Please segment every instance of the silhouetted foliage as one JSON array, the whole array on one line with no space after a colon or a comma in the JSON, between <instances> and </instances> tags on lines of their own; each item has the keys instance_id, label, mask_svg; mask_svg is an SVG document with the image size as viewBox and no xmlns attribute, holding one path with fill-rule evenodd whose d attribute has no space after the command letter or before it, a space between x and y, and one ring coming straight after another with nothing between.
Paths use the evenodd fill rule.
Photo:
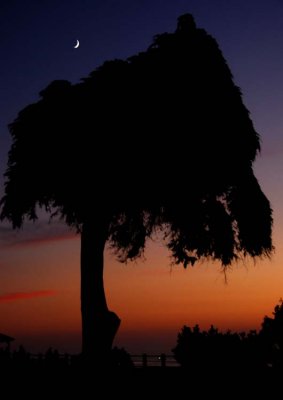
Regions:
<instances>
[{"instance_id":1,"label":"silhouetted foliage","mask_svg":"<svg viewBox=\"0 0 283 400\"><path fill-rule=\"evenodd\" d=\"M6 177L6 193L3 200L2 218L9 218L16 227L21 226L24 216L36 220L36 204L57 210L67 223L81 229L81 224L92 215L95 220L101 214L109 221L108 238L114 247L122 253L122 259L135 258L143 251L146 237L151 235L153 229L164 225L167 242L177 262L193 262L188 257L211 256L222 261L224 265L229 264L239 251L253 256L271 252L271 211L267 200L261 191L250 167L260 147L258 135L255 131L247 110L242 101L239 88L233 84L231 73L215 40L202 29L196 29L190 16L182 16L176 33L157 35L148 50L125 61L116 60L105 63L80 84L72 86L68 81L55 81L40 93L42 100L24 109L10 128L13 140Z\"/></svg>"},{"instance_id":2,"label":"silhouetted foliage","mask_svg":"<svg viewBox=\"0 0 283 400\"><path fill-rule=\"evenodd\" d=\"M281 298L279 302L280 303L275 306L273 314L273 318L271 318L267 316L265 316L262 324L262 328L261 330L262 334L266 335L271 338L271 340L280 344L280 347L283 347L283 301Z\"/></svg>"},{"instance_id":3,"label":"silhouetted foliage","mask_svg":"<svg viewBox=\"0 0 283 400\"><path fill-rule=\"evenodd\" d=\"M227 266L240 256L267 256L272 251L271 232L272 219L270 206L253 173L252 164L260 148L259 137L254 128L248 112L242 101L240 89L234 84L230 70L215 40L202 29L197 29L191 14L179 18L176 32L157 35L148 49L124 61L118 60L106 62L78 84L72 85L66 81L54 81L40 93L41 99L20 112L17 119L9 126L13 142L10 150L1 217L10 220L14 227L20 227L25 219L37 219L37 205L62 217L68 225L75 227L86 239L82 257L82 294L82 310L87 312L82 321L93 318L95 305L101 310L107 311L102 279L103 259L101 255L107 240L121 261L137 258L144 251L146 240L157 230L161 231L175 262L187 266L202 258L212 258ZM94 275L88 270L94 262L100 265L96 275L97 287L92 286ZM109 319L103 317L101 338L109 326ZM97 298L92 298L91 290L96 290ZM90 331L90 321L83 331ZM114 333L120 323L116 319Z\"/></svg>"},{"instance_id":4,"label":"silhouetted foliage","mask_svg":"<svg viewBox=\"0 0 283 400\"><path fill-rule=\"evenodd\" d=\"M134 366L133 362L130 355L124 348L119 348L115 347L112 349L111 356L111 363L113 367L125 369L133 368Z\"/></svg>"},{"instance_id":5,"label":"silhouetted foliage","mask_svg":"<svg viewBox=\"0 0 283 400\"><path fill-rule=\"evenodd\" d=\"M242 340L241 336L236 333L232 333L229 331L222 333L212 325L208 331L200 331L198 324L193 328L184 326L182 330L178 335L177 346L172 350L176 359L183 367L195 369L201 369L222 368L225 366L235 366L243 361L243 351L241 344Z\"/></svg>"},{"instance_id":6,"label":"silhouetted foliage","mask_svg":"<svg viewBox=\"0 0 283 400\"><path fill-rule=\"evenodd\" d=\"M178 335L176 347L172 350L176 360L181 366L191 369L207 369L216 368L220 369L231 368L248 369L252 367L261 368L272 368L279 370L283 370L283 303L281 299L279 304L275 306L272 318L265 316L260 331L252 330L247 333L232 333L230 330L225 333L220 332L213 326L207 331L201 331L197 324L193 329L185 325Z\"/></svg>"},{"instance_id":7,"label":"silhouetted foliage","mask_svg":"<svg viewBox=\"0 0 283 400\"><path fill-rule=\"evenodd\" d=\"M265 316L263 321L262 326L260 333L262 339L264 343L266 361L271 365L278 367L283 368L283 303L282 298L279 303L275 306L273 314L273 318Z\"/></svg>"}]
</instances>

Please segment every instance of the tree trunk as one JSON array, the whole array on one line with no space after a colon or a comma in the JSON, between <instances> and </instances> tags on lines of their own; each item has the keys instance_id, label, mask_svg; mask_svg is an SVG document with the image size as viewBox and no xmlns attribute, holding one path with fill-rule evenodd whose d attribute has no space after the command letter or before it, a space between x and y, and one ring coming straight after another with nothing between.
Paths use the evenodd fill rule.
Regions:
<instances>
[{"instance_id":1,"label":"tree trunk","mask_svg":"<svg viewBox=\"0 0 283 400\"><path fill-rule=\"evenodd\" d=\"M103 257L104 249L107 238L107 224L97 221L86 221L83 225L81 236L81 302L82 324L82 352L84 357L92 358L95 363L104 364L108 362L113 341L120 324L120 320L116 314L108 310L104 289L103 276Z\"/></svg>"}]
</instances>

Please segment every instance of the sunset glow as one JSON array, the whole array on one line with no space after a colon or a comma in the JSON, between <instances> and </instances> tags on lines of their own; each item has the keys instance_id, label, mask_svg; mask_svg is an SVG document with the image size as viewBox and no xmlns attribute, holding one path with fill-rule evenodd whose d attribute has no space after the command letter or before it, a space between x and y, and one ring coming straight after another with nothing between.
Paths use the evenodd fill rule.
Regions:
<instances>
[{"instance_id":1,"label":"sunset glow","mask_svg":"<svg viewBox=\"0 0 283 400\"><path fill-rule=\"evenodd\" d=\"M56 294L56 291L50 290L43 290L41 291L24 292L8 293L0 296L0 303L3 303L16 301L24 299L29 299L37 297L43 297L52 296Z\"/></svg>"},{"instance_id":2,"label":"sunset glow","mask_svg":"<svg viewBox=\"0 0 283 400\"><path fill-rule=\"evenodd\" d=\"M212 324L221 330L244 331L259 329L265 315L270 315L283 294L283 112L283 55L282 48L283 26L283 5L279 2L247 1L217 2L217 7L207 0L186 2L179 0L160 2L148 1L136 8L127 0L125 6L111 7L87 0L85 9L72 0L67 9L59 4L53 9L43 6L25 13L23 4L16 9L7 5L0 20L5 33L2 51L5 55L3 63L5 85L1 104L0 169L0 199L4 191L4 172L11 143L7 126L22 108L38 99L38 92L54 79L66 79L76 83L108 59L125 58L147 48L154 34L175 30L177 16L185 12L192 12L198 24L216 38L233 73L235 82L242 90L244 100L255 126L261 137L262 151L254 163L254 172L274 211L273 239L275 250L270 259L240 260L224 272L219 263L204 261L186 269L181 266L171 265L170 255L159 237L148 241L144 260L126 264L119 263L109 249L105 249L105 286L109 309L115 311L122 321L114 344L134 354L168 352L175 346L177 335L183 325L193 326L199 324L202 329L207 329ZM81 348L80 271L80 236L55 217L52 221L43 211L37 223L26 222L21 230L15 232L7 222L0 222L0 332L15 337L14 348L22 344L33 352L44 351L51 346L62 352L79 353ZM183 189L176 192L176 196L189 196L193 188L185 181ZM74 52L71 44L74 37L79 37L82 45ZM152 165L152 172L158 181L162 165ZM113 177L109 172L109 186ZM175 189L171 181L170 191Z\"/></svg>"}]
</instances>

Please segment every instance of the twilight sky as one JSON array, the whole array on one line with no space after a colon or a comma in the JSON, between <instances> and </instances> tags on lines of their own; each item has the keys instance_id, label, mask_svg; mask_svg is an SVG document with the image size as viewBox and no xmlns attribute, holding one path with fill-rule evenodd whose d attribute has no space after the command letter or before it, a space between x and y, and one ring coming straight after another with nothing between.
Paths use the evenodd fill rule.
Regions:
<instances>
[{"instance_id":1,"label":"twilight sky","mask_svg":"<svg viewBox=\"0 0 283 400\"><path fill-rule=\"evenodd\" d=\"M149 242L145 260L125 265L117 262L110 252L106 253L105 281L109 305L123 320L115 343L133 353L170 351L176 341L177 333L184 324L193 325L197 323L205 330L212 323L222 329L243 330L258 329L265 314L270 314L283 293L283 134L283 2L279 0L104 0L41 0L11 0L0 4L1 47L0 84L0 198L3 193L3 178L10 142L7 126L22 108L38 99L38 93L54 79L66 79L76 83L107 59L125 58L145 49L150 45L153 35L175 30L177 16L190 11L194 16L197 24L215 37L233 73L236 84L242 89L246 106L262 139L262 152L254 166L257 177L274 210L274 243L276 250L271 260L238 262L228 273L228 285L224 281L219 264L207 262L186 270L170 265L168 254L161 242ZM6 223L0 223L0 331L15 337L17 345L23 344L31 351L45 350L48 346L58 347L60 351L80 351L79 257L80 245L78 237L57 221L50 223L46 215L35 224L26 224L20 232L13 232ZM80 47L74 50L76 39L80 39Z\"/></svg>"}]
</instances>

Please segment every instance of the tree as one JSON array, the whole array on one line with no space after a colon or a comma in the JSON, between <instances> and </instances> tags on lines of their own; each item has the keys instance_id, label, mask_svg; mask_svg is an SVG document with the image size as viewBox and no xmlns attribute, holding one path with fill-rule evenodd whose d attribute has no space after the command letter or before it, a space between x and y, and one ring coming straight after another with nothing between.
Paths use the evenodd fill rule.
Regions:
<instances>
[{"instance_id":1,"label":"tree","mask_svg":"<svg viewBox=\"0 0 283 400\"><path fill-rule=\"evenodd\" d=\"M239 334L228 331L224 333L220 332L212 324L208 331L201 331L198 325L191 328L185 325L178 334L176 347L172 349L172 351L177 362L182 366L193 371L210 370L210 372L217 370L225 370L233 368L238 368L243 362L243 360L248 361L244 356L243 346L244 341Z\"/></svg>"},{"instance_id":2,"label":"tree","mask_svg":"<svg viewBox=\"0 0 283 400\"><path fill-rule=\"evenodd\" d=\"M261 329L259 333L261 339L263 343L264 354L265 358L265 362L274 367L283 369L283 301L281 298L279 302L274 308L273 314L273 318L266 316L264 317Z\"/></svg>"},{"instance_id":3,"label":"tree","mask_svg":"<svg viewBox=\"0 0 283 400\"><path fill-rule=\"evenodd\" d=\"M110 349L120 321L116 315L108 310L103 285L103 251L107 241L122 262L139 257L144 250L146 241L156 229L161 232L175 262L187 266L202 258L220 260L225 268L241 256L267 256L272 252L271 232L272 218L270 206L253 173L252 164L260 148L259 139L227 64L215 40L202 29L196 28L193 17L189 14L179 17L177 31L156 36L148 50L124 61L116 60L105 63L75 86L66 81L54 81L40 93L41 99L20 112L17 119L9 126L13 141L9 156L1 218L10 220L15 228L22 226L25 218L32 220L37 219L37 205L57 214L81 234L81 296L83 353L104 357Z\"/></svg>"}]
</instances>

